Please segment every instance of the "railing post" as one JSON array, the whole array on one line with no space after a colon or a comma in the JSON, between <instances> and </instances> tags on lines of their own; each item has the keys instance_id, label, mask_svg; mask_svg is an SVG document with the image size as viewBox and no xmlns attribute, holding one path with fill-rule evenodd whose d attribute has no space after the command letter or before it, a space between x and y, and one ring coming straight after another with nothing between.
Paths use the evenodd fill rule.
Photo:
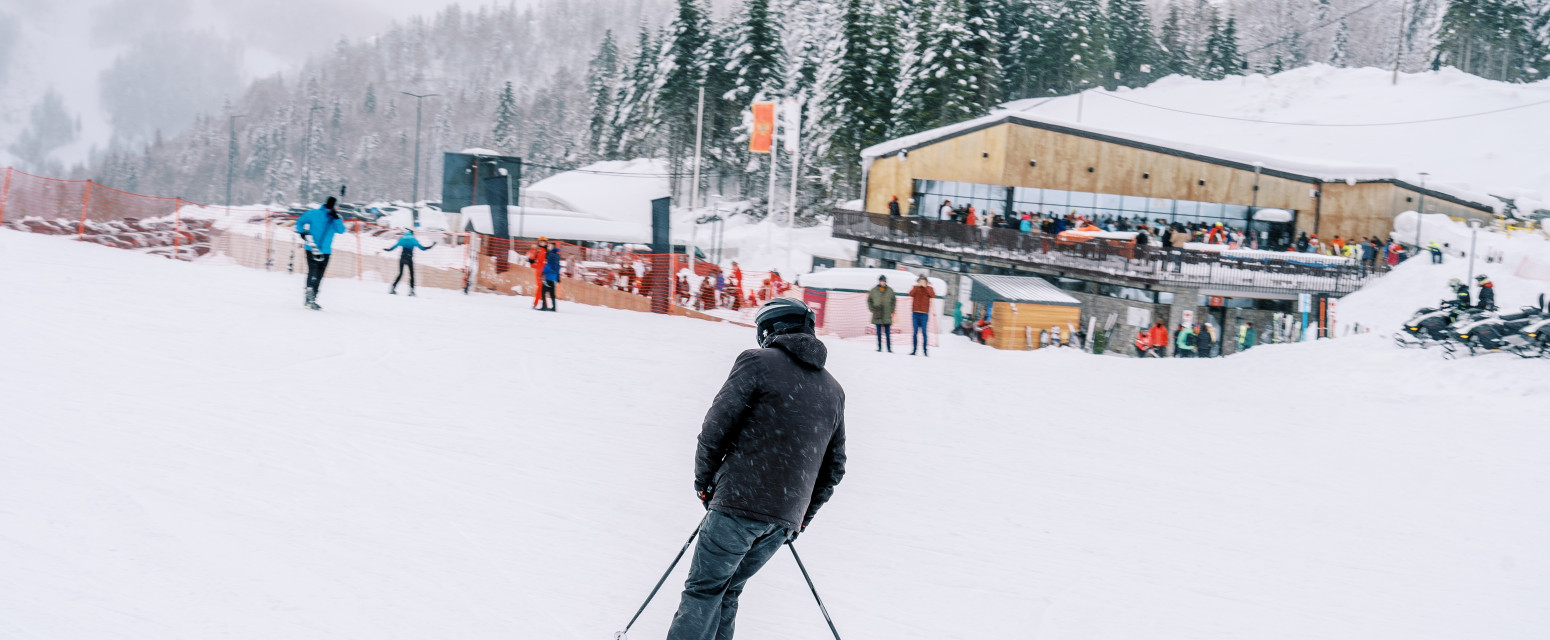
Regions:
<instances>
[{"instance_id":1,"label":"railing post","mask_svg":"<svg viewBox=\"0 0 1550 640\"><path fill-rule=\"evenodd\" d=\"M13 168L7 166L3 189L0 187L0 223L3 223L8 203L8 194L12 176Z\"/></svg>"},{"instance_id":2,"label":"railing post","mask_svg":"<svg viewBox=\"0 0 1550 640\"><path fill-rule=\"evenodd\" d=\"M92 181L87 179L83 193L83 197L81 206L80 217L78 224L78 241L84 239L84 227L90 202L90 196Z\"/></svg>"},{"instance_id":3,"label":"railing post","mask_svg":"<svg viewBox=\"0 0 1550 640\"><path fill-rule=\"evenodd\" d=\"M174 233L173 252L172 256L174 260L181 259L180 251L181 237L181 211L182 201L180 197L175 199L174 220L173 234Z\"/></svg>"}]
</instances>

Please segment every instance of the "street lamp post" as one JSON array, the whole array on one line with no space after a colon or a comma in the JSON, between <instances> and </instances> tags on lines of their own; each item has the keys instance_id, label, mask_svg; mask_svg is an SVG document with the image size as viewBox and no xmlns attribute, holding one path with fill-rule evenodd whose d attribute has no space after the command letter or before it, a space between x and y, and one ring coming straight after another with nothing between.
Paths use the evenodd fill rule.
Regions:
<instances>
[{"instance_id":1,"label":"street lamp post","mask_svg":"<svg viewBox=\"0 0 1550 640\"><path fill-rule=\"evenodd\" d=\"M1421 190L1418 194L1417 221L1416 237L1415 246L1418 254L1421 248L1421 233L1422 217L1424 214L1424 208L1425 188L1426 178L1429 174L1425 171L1418 174L1421 178Z\"/></svg>"},{"instance_id":2,"label":"street lamp post","mask_svg":"<svg viewBox=\"0 0 1550 640\"><path fill-rule=\"evenodd\" d=\"M421 118L421 107L424 98L439 96L439 94L415 94L401 91L400 93L416 98L416 140L414 161L414 173L411 206L414 220L418 221L418 183L420 166Z\"/></svg>"},{"instance_id":3,"label":"street lamp post","mask_svg":"<svg viewBox=\"0 0 1550 640\"><path fill-rule=\"evenodd\" d=\"M229 136L228 159L228 171L226 183L226 206L229 211L232 205L231 186L233 178L233 167L236 155L235 119L245 117L245 115L229 115Z\"/></svg>"}]
</instances>

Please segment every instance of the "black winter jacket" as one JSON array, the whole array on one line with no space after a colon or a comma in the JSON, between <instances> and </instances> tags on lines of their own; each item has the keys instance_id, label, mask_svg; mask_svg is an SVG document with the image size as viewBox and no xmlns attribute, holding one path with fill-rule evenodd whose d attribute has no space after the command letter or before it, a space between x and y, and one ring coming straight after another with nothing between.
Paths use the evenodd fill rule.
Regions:
<instances>
[{"instance_id":1,"label":"black winter jacket","mask_svg":"<svg viewBox=\"0 0 1550 640\"><path fill-rule=\"evenodd\" d=\"M796 529L809 523L844 475L844 390L824 368L828 349L812 334L776 335L768 348L748 350L740 354L705 419L696 452L695 489L714 488L709 509Z\"/></svg>"}]
</instances>

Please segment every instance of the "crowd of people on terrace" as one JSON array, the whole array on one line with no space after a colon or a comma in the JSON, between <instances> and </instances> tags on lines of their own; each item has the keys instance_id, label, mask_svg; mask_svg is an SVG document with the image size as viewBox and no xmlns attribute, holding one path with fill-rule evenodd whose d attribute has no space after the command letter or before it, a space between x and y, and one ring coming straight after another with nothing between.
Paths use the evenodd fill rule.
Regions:
<instances>
[{"instance_id":1,"label":"crowd of people on terrace","mask_svg":"<svg viewBox=\"0 0 1550 640\"><path fill-rule=\"evenodd\" d=\"M1224 245L1228 248L1262 249L1258 238L1239 229L1222 223L1201 221L1171 222L1165 218L1147 219L1140 214L1130 216L1110 214L1088 216L1073 212L1061 215L1053 211L1041 213L1036 211L1014 212L1008 215L1000 214L993 209L979 210L972 204L957 206L945 198L937 210L939 219L985 229L1006 229L1025 233L1034 232L1057 236L1068 231L1093 232L1136 232L1134 242L1138 245L1182 250L1188 244ZM1303 231L1285 247L1284 251L1350 258L1372 270L1379 264L1394 266L1408 257L1405 248L1392 238L1381 240L1375 237L1344 238L1337 234L1332 240L1321 241L1318 235ZM890 216L901 215L896 196L889 204Z\"/></svg>"}]
</instances>

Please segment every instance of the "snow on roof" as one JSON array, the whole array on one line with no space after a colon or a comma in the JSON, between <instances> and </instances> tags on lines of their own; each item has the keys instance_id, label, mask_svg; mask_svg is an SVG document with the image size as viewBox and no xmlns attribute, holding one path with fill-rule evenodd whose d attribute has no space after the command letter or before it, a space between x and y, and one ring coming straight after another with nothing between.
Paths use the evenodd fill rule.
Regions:
<instances>
[{"instance_id":1,"label":"snow on roof","mask_svg":"<svg viewBox=\"0 0 1550 640\"><path fill-rule=\"evenodd\" d=\"M509 206L508 211L509 232L515 237L535 238L546 237L559 240L637 244L649 244L652 240L652 225L590 217L568 211L530 207ZM493 230L489 205L476 205L462 208L466 226L480 233L491 234ZM686 244L686 237L674 232L673 237L674 244Z\"/></svg>"},{"instance_id":2,"label":"snow on roof","mask_svg":"<svg viewBox=\"0 0 1550 640\"><path fill-rule=\"evenodd\" d=\"M807 288L833 290L866 291L876 286L880 277L886 277L891 288L903 295L913 288L919 276L911 272L894 269L866 268L836 268L797 276L797 285ZM946 282L940 278L927 277L938 298L945 296Z\"/></svg>"},{"instance_id":3,"label":"snow on roof","mask_svg":"<svg viewBox=\"0 0 1550 640\"><path fill-rule=\"evenodd\" d=\"M481 156L502 156L505 155L497 151L481 148L468 148L458 152L462 154Z\"/></svg>"},{"instance_id":4,"label":"snow on roof","mask_svg":"<svg viewBox=\"0 0 1550 640\"><path fill-rule=\"evenodd\" d=\"M667 162L655 159L598 162L573 171L562 172L539 181L524 189L521 195L524 202L532 202L550 208L576 212L600 219L651 225L651 201L670 195Z\"/></svg>"},{"instance_id":5,"label":"snow on roof","mask_svg":"<svg viewBox=\"0 0 1550 640\"><path fill-rule=\"evenodd\" d=\"M970 275L971 279L1004 301L1022 303L1053 304L1067 306L1080 306L1080 301L1062 291L1047 280L1037 277L982 275Z\"/></svg>"},{"instance_id":6,"label":"snow on roof","mask_svg":"<svg viewBox=\"0 0 1550 640\"><path fill-rule=\"evenodd\" d=\"M1401 75L1398 85L1391 84L1389 71L1377 69L1338 69L1324 65L1310 65L1271 76L1255 75L1211 82L1172 75L1142 89L1088 90L1077 122L1078 96L1013 101L987 116L895 139L863 150L864 159L874 159L1005 120L1050 128L1062 128L1168 148L1227 162L1252 165L1327 181L1400 180L1468 201L1496 205L1490 194L1537 199L1550 195L1550 165L1534 155L1550 145L1550 127L1542 126L1549 113L1550 80L1527 85L1490 81L1452 69ZM1301 126L1285 123L1359 125L1375 123L1409 123L1384 126ZM1458 118L1491 110L1499 113Z\"/></svg>"}]
</instances>

